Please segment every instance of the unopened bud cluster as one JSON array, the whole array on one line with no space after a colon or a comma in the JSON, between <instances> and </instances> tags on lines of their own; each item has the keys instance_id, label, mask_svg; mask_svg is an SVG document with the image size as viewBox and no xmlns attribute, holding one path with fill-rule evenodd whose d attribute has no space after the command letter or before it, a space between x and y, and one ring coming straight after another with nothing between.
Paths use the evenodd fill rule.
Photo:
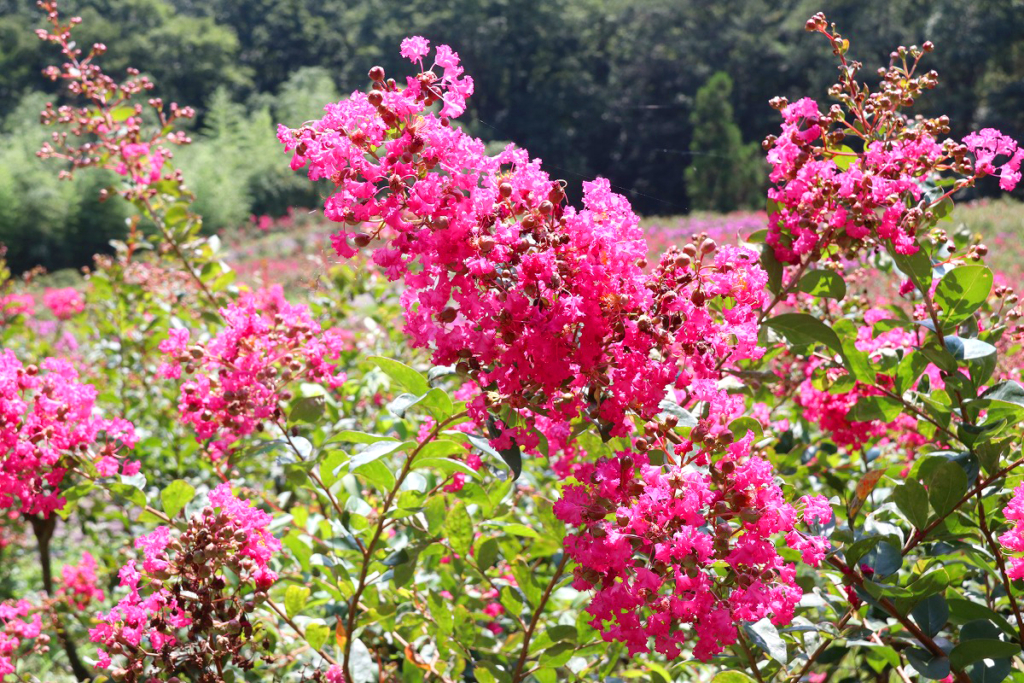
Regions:
<instances>
[{"instance_id":1,"label":"unopened bud cluster","mask_svg":"<svg viewBox=\"0 0 1024 683\"><path fill-rule=\"evenodd\" d=\"M99 615L100 624L90 631L90 639L100 645L98 666L107 670L114 681L191 680L201 683L223 683L226 669L250 670L264 647L258 624L251 616L257 605L266 600L266 592L278 577L268 566L271 556L280 549L280 542L269 533L270 515L233 496L229 484L223 484L209 494L210 505L189 520L187 528L179 534L164 526L136 540L135 546L143 551L142 568L133 561L120 569L120 585L129 591L109 613Z\"/></svg>"}]
</instances>

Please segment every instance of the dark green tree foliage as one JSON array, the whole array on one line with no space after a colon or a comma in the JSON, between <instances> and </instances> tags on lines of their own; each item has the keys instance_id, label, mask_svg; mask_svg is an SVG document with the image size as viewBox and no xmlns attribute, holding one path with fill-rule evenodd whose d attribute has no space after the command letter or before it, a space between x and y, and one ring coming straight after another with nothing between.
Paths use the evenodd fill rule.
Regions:
<instances>
[{"instance_id":1,"label":"dark green tree foliage","mask_svg":"<svg viewBox=\"0 0 1024 683\"><path fill-rule=\"evenodd\" d=\"M735 121L730 101L733 85L731 78L723 72L717 72L697 93L690 119L693 131L690 147L693 158L690 166L686 169L685 178L691 205L693 209L723 212L756 206L759 202L765 168L757 143L743 144L741 132Z\"/></svg>"},{"instance_id":2,"label":"dark green tree foliage","mask_svg":"<svg viewBox=\"0 0 1024 683\"><path fill-rule=\"evenodd\" d=\"M924 115L946 113L956 122L953 138L992 125L1021 140L1024 131L1024 6L1004 0L741 0L731 3L679 0L345 0L65 0L64 11L85 16L80 42L103 41L111 47L105 63L112 74L131 64L154 77L161 97L197 107L195 147L210 146L187 164L200 199L207 190L197 179L216 177L224 168L201 168L204 159L219 163L230 140L211 140L206 119L219 91L243 108L249 130L266 110L272 123L288 122L303 105L287 106L310 73L318 74L308 87L322 88L327 81L342 94L367 86L365 64L379 63L390 74L404 76L412 68L396 51L402 37L418 34L455 48L478 87L459 123L486 141L512 141L529 149L534 156L559 163L548 168L568 181L571 198L578 199L581 181L602 174L644 214L680 214L706 201L685 170L701 161L690 152L707 148L691 120L699 89L719 70L733 79L731 103L741 139L754 144L778 129L779 115L766 104L771 97L823 91L836 77L830 53L819 41L804 40L804 21L819 8L858 40L851 58L864 62L866 75L888 62L891 46L932 40L937 47L924 64L940 73L940 86L917 109ZM29 92L56 92L39 72L53 58L30 31L41 22L34 0L0 0L0 118L10 115ZM237 183L226 196L243 197L245 204L220 211L224 221L250 213L279 212L286 204L311 200L286 179L289 169L268 147L260 169L274 165L282 171L256 179L248 171L222 180ZM13 227L0 216L0 232L9 242ZM71 260L84 265L92 255L83 251ZM12 259L14 268L31 267L32 261ZM977 193L995 190L984 182Z\"/></svg>"}]
</instances>

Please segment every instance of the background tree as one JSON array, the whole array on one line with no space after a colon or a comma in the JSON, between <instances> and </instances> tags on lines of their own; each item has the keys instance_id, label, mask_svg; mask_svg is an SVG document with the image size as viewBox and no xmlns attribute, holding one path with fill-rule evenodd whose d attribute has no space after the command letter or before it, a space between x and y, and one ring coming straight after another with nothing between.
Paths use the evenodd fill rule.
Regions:
<instances>
[{"instance_id":1,"label":"background tree","mask_svg":"<svg viewBox=\"0 0 1024 683\"><path fill-rule=\"evenodd\" d=\"M726 212L739 208L756 207L762 193L765 170L757 143L743 144L739 127L735 123L730 99L734 84L725 72L717 72L697 93L689 120L694 129L689 151L693 154L692 164L686 169L685 179L689 192L691 207L695 209Z\"/></svg>"}]
</instances>

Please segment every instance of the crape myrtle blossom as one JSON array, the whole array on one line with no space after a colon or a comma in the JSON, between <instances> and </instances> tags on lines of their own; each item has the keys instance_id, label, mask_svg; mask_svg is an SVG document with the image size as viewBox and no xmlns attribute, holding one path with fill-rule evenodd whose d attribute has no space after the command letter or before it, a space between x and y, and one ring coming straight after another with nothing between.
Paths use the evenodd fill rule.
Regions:
<instances>
[{"instance_id":1,"label":"crape myrtle blossom","mask_svg":"<svg viewBox=\"0 0 1024 683\"><path fill-rule=\"evenodd\" d=\"M717 364L711 356L732 343L749 346L764 278L751 251L730 248L715 256L712 242L699 253L673 255L671 279L651 280L642 270L646 247L636 214L603 178L585 185L583 210L563 205L564 192L525 151L510 146L494 157L486 156L483 143L452 127L446 118L423 112L428 104L449 95L448 65L442 78L430 71L408 79L404 90L376 73L375 89L326 106L324 118L296 131L281 126L278 133L298 168L307 164L310 179L330 178L338 185L324 205L328 219L353 224L370 223L373 234L340 232L331 237L337 253L348 258L376 238L382 238L372 258L392 279L403 278L408 288L401 299L407 314L406 329L415 345L432 349L434 362L470 371L481 385L519 408L533 407L567 420L585 411L613 436L629 433L627 411L653 416L671 383L688 381L679 375L679 356L688 354L701 373ZM728 317L733 329L702 345L701 325ZM688 314L719 295L728 304L723 312L702 312L700 321L684 327ZM450 50L438 48L439 58L451 65Z\"/></svg>"},{"instance_id":2,"label":"crape myrtle blossom","mask_svg":"<svg viewBox=\"0 0 1024 683\"><path fill-rule=\"evenodd\" d=\"M1008 558L1007 567L1008 576L1012 579L1019 579L1024 578L1024 528L1022 524L1024 520L1024 484L1020 484L1015 488L1011 499L1004 510L1005 517L1013 524L1012 528L1000 535L999 540L1005 550L1018 556Z\"/></svg>"},{"instance_id":3,"label":"crape myrtle blossom","mask_svg":"<svg viewBox=\"0 0 1024 683\"><path fill-rule=\"evenodd\" d=\"M68 320L85 309L85 303L80 292L72 287L56 289L48 289L44 294L44 303L58 320Z\"/></svg>"},{"instance_id":4,"label":"crape myrtle blossom","mask_svg":"<svg viewBox=\"0 0 1024 683\"><path fill-rule=\"evenodd\" d=\"M42 617L40 608L34 606L28 601L23 599L15 601L7 601L0 603L0 678L16 672L15 660L19 649L44 652L48 649L49 637L42 633Z\"/></svg>"},{"instance_id":5,"label":"crape myrtle blossom","mask_svg":"<svg viewBox=\"0 0 1024 683\"><path fill-rule=\"evenodd\" d=\"M1019 181L1024 153L1013 140L990 128L969 135L960 142L939 137L949 133L949 118L914 119L901 112L939 81L936 72L918 73L920 57L934 48L930 42L911 50L900 48L888 69L879 70L882 80L876 91L868 93L855 78L862 64L847 61L842 37L830 31L823 15L818 14L807 22L807 30L825 34L842 62L839 81L829 92L841 102L823 112L816 101L806 97L791 103L780 97L771 101L784 118L779 135L768 136L763 145L772 168L767 241L779 261L786 263L819 258L822 251L833 243L846 250L873 239L889 245L899 254L917 253L916 232L919 225L933 217L946 197L986 176L997 176L1002 190L1013 190ZM926 195L925 182L938 180L941 173L950 171L962 177L946 194Z\"/></svg>"},{"instance_id":6,"label":"crape myrtle blossom","mask_svg":"<svg viewBox=\"0 0 1024 683\"><path fill-rule=\"evenodd\" d=\"M167 162L171 156L168 146L191 141L184 132L173 130L173 123L179 119L193 118L195 110L172 103L168 106L158 97L148 98L145 106L133 100L153 89L153 83L136 69L128 68L126 80L118 82L103 71L95 59L107 52L107 45L97 42L84 51L71 37L71 28L82 21L76 16L62 25L56 1L44 0L38 3L47 16L49 27L36 30L39 39L60 47L66 61L60 66L50 66L42 73L51 80L63 82L71 94L81 97L87 103L80 106L47 104L42 114L42 124L68 126L66 131L57 134L41 148L39 155L44 158L57 158L69 162L70 169L61 171L61 177L68 178L80 167L98 167L110 169L126 179L119 191L125 198L142 200L151 189L151 185L162 179L175 179ZM160 124L147 136L145 120L153 115Z\"/></svg>"},{"instance_id":7,"label":"crape myrtle blossom","mask_svg":"<svg viewBox=\"0 0 1024 683\"><path fill-rule=\"evenodd\" d=\"M72 564L64 565L61 570L60 585L58 594L62 596L74 607L79 610L85 610L94 600L101 602L105 599L104 591L99 587L96 573L97 563L92 554L88 552L83 552L80 563L76 565Z\"/></svg>"},{"instance_id":8,"label":"crape myrtle blossom","mask_svg":"<svg viewBox=\"0 0 1024 683\"><path fill-rule=\"evenodd\" d=\"M252 623L247 616L252 610L254 600L261 601L278 576L268 567L272 557L282 545L267 529L273 517L233 495L229 484L224 483L209 493L209 505L190 519L187 528L181 534L164 525L135 540L135 547L142 552L142 566L133 560L119 570L120 587L127 592L109 612L98 616L99 624L90 630L90 639L99 645L97 668L110 669L113 678L131 683L150 680L161 671L171 674L190 667L196 670L219 670L229 662L245 670L251 669L256 654Z\"/></svg>"},{"instance_id":9,"label":"crape myrtle blossom","mask_svg":"<svg viewBox=\"0 0 1024 683\"><path fill-rule=\"evenodd\" d=\"M211 452L216 459L227 453L238 438L263 428L264 423L278 421L283 417L281 402L292 397L286 386L296 380L318 383L337 389L347 378L335 362L350 344L347 336L336 330L323 330L306 306L288 304L279 285L263 290L243 293L238 300L220 310L226 324L210 342L190 344L189 330L173 329L158 348L169 358L160 368L162 376L176 378L184 371L190 378L182 384L179 402L182 420L194 426L198 441L212 439Z\"/></svg>"},{"instance_id":10,"label":"crape myrtle blossom","mask_svg":"<svg viewBox=\"0 0 1024 683\"><path fill-rule=\"evenodd\" d=\"M35 311L35 302L31 295L20 293L8 293L6 294L0 294L0 324L5 324L11 321L18 316L22 315L27 316L32 316Z\"/></svg>"},{"instance_id":11,"label":"crape myrtle blossom","mask_svg":"<svg viewBox=\"0 0 1024 683\"><path fill-rule=\"evenodd\" d=\"M737 641L737 624L769 617L775 625L788 624L803 593L795 583L796 568L778 555L774 538L783 533L789 546L801 551L804 561L817 567L830 547L827 539L797 531L798 511L785 500L770 463L751 453L753 433L727 445L705 466L652 466L644 453L619 453L614 457L575 466L573 476L578 483L569 484L554 508L555 515L578 530L565 539L566 552L576 561L574 588L596 592L587 611L606 641L617 640L627 644L631 655L649 652L652 641L655 650L671 658L678 656L684 643L694 639L693 656L705 661ZM832 511L823 497L803 498L805 523L828 523ZM692 631L678 629L682 623L691 627Z\"/></svg>"},{"instance_id":12,"label":"crape myrtle blossom","mask_svg":"<svg viewBox=\"0 0 1024 683\"><path fill-rule=\"evenodd\" d=\"M566 551L576 562L576 587L595 590L589 612L606 639L626 642L632 652L646 651L649 637L660 652L675 657L686 638L677 626L694 625L696 655L705 659L735 641L737 624L771 615L776 624L787 624L802 593L793 581L795 567L782 561L773 545L795 529L797 513L775 484L771 465L751 452L752 434L733 443L729 422L743 413L743 396L729 394L721 383L723 368L763 356L756 340L767 280L754 252L704 239L665 252L652 272L646 272L647 243L629 203L603 179L584 183L582 209L566 205L563 184L550 178L539 162L511 144L495 156L486 156L483 143L451 125L471 90L452 49L438 46L433 67L399 85L376 66L370 73L373 89L325 107L324 117L299 129L278 128L295 169L307 167L310 180L330 179L336 188L323 207L327 218L354 227L331 236L336 253L348 259L372 244L374 262L393 280L403 280L406 330L415 346L429 349L436 365L453 365L481 389L467 400L470 418L496 449L535 449L542 430L567 484L555 513L577 531L566 538ZM644 423L644 436L633 441L637 452L621 451L596 463L586 461L571 442L572 422L583 417L606 438L633 437L636 416ZM708 408L696 427L677 436L674 419L657 418L669 395L685 406L700 402ZM418 37L404 40L401 54L420 65L429 45ZM795 536L791 542L816 564L828 545ZM652 466L645 452L656 446L666 452L668 466ZM731 567L725 582L707 569L717 559ZM509 426L496 416L498 407L514 410L520 420ZM443 101L439 115L427 109Z\"/></svg>"},{"instance_id":13,"label":"crape myrtle blossom","mask_svg":"<svg viewBox=\"0 0 1024 683\"><path fill-rule=\"evenodd\" d=\"M22 364L10 349L0 352L0 510L15 510L23 514L47 516L64 506L61 488L69 471L76 466L105 477L117 474L133 475L139 470L139 463L124 460L121 450L135 447L137 439L132 423L119 418L108 419L97 417L94 413L97 391L91 385L79 383L78 374L67 360L47 357L39 366Z\"/></svg>"}]
</instances>

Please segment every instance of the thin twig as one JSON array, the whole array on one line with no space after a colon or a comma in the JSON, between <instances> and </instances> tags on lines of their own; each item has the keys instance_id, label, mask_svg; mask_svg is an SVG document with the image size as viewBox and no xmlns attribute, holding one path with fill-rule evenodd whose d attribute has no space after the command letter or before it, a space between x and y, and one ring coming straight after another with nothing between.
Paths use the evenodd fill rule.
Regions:
<instances>
[{"instance_id":1,"label":"thin twig","mask_svg":"<svg viewBox=\"0 0 1024 683\"><path fill-rule=\"evenodd\" d=\"M973 488L947 512L941 515L923 529L917 531L907 542L901 553L905 555L925 539L928 534L938 526L951 514L957 510L968 500L998 479L1024 463L1024 458L1020 458L980 482Z\"/></svg>"},{"instance_id":2,"label":"thin twig","mask_svg":"<svg viewBox=\"0 0 1024 683\"><path fill-rule=\"evenodd\" d=\"M268 607L280 616L282 620L290 626L294 630L296 634L308 643L304 630L297 624L268 597L264 602ZM335 659L326 653L317 648L312 648L325 660L332 665L337 663Z\"/></svg>"},{"instance_id":3,"label":"thin twig","mask_svg":"<svg viewBox=\"0 0 1024 683\"><path fill-rule=\"evenodd\" d=\"M434 440L447 425L467 415L464 411L437 424L425 440L421 443L409 454L401 471L397 477L394 485L386 497L382 507L379 511L379 518L372 537L363 554L363 561L357 585L349 604L346 639L342 666L347 680L353 680L349 667L353 635L356 626L359 599L366 587L366 582L375 549L384 529L387 512L398 493L399 489L411 470L412 465L424 446Z\"/></svg>"},{"instance_id":4,"label":"thin twig","mask_svg":"<svg viewBox=\"0 0 1024 683\"><path fill-rule=\"evenodd\" d=\"M548 600L556 585L560 579L568 562L568 554L563 552L562 558L546 588L535 610L530 623L525 633L519 658L512 676L512 683L519 683L525 675L523 668L528 657L530 642Z\"/></svg>"}]
</instances>

